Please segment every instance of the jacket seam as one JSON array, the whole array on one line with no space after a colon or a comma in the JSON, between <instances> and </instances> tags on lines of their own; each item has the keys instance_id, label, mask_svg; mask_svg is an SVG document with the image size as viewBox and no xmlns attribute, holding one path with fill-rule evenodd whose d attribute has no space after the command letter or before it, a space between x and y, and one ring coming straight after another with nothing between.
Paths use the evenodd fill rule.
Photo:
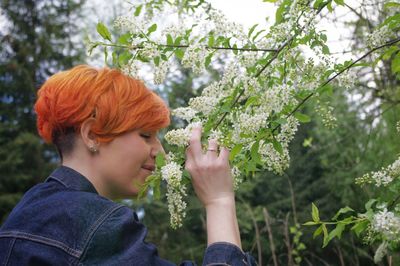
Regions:
<instances>
[{"instance_id":1,"label":"jacket seam","mask_svg":"<svg viewBox=\"0 0 400 266\"><path fill-rule=\"evenodd\" d=\"M63 243L46 237L35 235L29 233L16 231L7 231L0 233L0 237L13 237L15 238L28 240L52 246L60 249L72 256L78 258L82 253L82 252L69 247Z\"/></svg>"},{"instance_id":2,"label":"jacket seam","mask_svg":"<svg viewBox=\"0 0 400 266\"><path fill-rule=\"evenodd\" d=\"M95 233L98 229L111 214L115 211L119 209L125 207L121 205L116 205L118 206L111 207L100 216L89 230L89 231L86 237L84 238L83 243L83 251L80 255L79 261L80 261L85 257L88 246L90 241L93 237Z\"/></svg>"},{"instance_id":3,"label":"jacket seam","mask_svg":"<svg viewBox=\"0 0 400 266\"><path fill-rule=\"evenodd\" d=\"M10 244L7 256L5 258L4 264L2 265L7 265L9 261L11 256L12 250L16 241L16 238L13 238Z\"/></svg>"}]
</instances>

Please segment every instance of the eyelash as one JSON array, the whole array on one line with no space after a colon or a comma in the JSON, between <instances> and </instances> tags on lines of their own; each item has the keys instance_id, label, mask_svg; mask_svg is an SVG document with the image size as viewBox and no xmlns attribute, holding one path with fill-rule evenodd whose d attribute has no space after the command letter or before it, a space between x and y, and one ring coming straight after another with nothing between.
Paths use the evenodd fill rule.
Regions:
<instances>
[{"instance_id":1,"label":"eyelash","mask_svg":"<svg viewBox=\"0 0 400 266\"><path fill-rule=\"evenodd\" d=\"M151 137L151 135L141 134L141 138L142 137L146 139L150 139Z\"/></svg>"}]
</instances>

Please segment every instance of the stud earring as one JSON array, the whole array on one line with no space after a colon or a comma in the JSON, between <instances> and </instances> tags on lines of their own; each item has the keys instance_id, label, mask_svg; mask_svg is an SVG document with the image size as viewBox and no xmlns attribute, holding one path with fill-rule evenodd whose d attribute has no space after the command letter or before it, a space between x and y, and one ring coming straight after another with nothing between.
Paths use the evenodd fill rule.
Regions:
<instances>
[{"instance_id":1,"label":"stud earring","mask_svg":"<svg viewBox=\"0 0 400 266\"><path fill-rule=\"evenodd\" d=\"M89 147L90 152L95 153L99 152L98 151L97 146L94 145Z\"/></svg>"}]
</instances>

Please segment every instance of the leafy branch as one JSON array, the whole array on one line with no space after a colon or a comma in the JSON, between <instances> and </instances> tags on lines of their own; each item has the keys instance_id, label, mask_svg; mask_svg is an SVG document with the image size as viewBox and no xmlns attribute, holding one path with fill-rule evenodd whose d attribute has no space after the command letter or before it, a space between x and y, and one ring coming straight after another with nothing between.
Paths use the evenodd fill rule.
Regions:
<instances>
[{"instance_id":1,"label":"leafy branch","mask_svg":"<svg viewBox=\"0 0 400 266\"><path fill-rule=\"evenodd\" d=\"M322 88L328 84L340 75L346 71L351 68L359 62L374 52L385 47L391 46L392 45L400 41L400 37L389 41L384 44L379 46L372 49L344 68L338 72L333 76L327 80L321 85L316 89L317 91ZM304 104L316 93L312 92L303 99L286 117L287 118L291 116ZM277 125L273 130L273 133L278 127L279 129L280 125Z\"/></svg>"},{"instance_id":2,"label":"leafy branch","mask_svg":"<svg viewBox=\"0 0 400 266\"><path fill-rule=\"evenodd\" d=\"M225 50L240 51L261 52L275 52L279 51L277 49L261 48L254 48L234 47L230 47L210 46L206 46L208 45L204 46L206 49L215 50ZM138 50L146 48L142 45L120 45L111 43L97 42L92 45L99 45L112 47L121 48L129 50ZM190 46L188 45L184 45L162 44L155 44L156 46L168 48L187 48Z\"/></svg>"}]
</instances>

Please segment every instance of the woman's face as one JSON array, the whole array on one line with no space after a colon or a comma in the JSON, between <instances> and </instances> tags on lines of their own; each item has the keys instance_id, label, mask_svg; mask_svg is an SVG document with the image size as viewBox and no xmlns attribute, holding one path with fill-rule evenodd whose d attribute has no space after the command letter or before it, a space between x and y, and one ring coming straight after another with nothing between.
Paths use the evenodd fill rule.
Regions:
<instances>
[{"instance_id":1,"label":"woman's face","mask_svg":"<svg viewBox=\"0 0 400 266\"><path fill-rule=\"evenodd\" d=\"M101 159L100 172L104 190L109 198L123 198L137 195L140 190L140 187L155 168L155 157L160 152L164 152L160 142L157 137L157 132L149 132L138 129L123 134L117 137L112 141L105 144L101 144L99 151Z\"/></svg>"}]
</instances>

